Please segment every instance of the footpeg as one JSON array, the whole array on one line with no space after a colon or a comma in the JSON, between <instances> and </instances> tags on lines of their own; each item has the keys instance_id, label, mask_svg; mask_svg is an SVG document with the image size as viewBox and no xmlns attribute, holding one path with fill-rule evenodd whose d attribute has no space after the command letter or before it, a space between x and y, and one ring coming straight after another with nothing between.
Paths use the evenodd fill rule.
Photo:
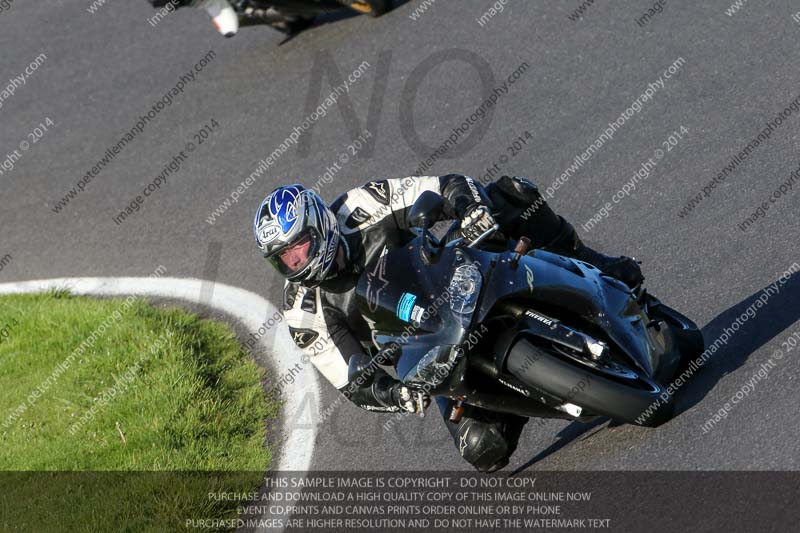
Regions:
<instances>
[{"instance_id":1,"label":"footpeg","mask_svg":"<svg viewBox=\"0 0 800 533\"><path fill-rule=\"evenodd\" d=\"M425 402L424 404L425 397L423 391L414 392L415 396L415 400L417 408L418 413L421 418L425 416Z\"/></svg>"}]
</instances>

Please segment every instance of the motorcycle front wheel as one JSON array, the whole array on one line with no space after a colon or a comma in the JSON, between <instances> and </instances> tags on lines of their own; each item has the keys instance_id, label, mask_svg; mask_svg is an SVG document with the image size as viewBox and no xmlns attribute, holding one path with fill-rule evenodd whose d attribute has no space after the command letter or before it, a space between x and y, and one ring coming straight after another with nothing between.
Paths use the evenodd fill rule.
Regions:
<instances>
[{"instance_id":1,"label":"motorcycle front wheel","mask_svg":"<svg viewBox=\"0 0 800 533\"><path fill-rule=\"evenodd\" d=\"M509 372L529 386L581 407L586 412L608 416L615 420L638 425L655 427L672 418L674 411L673 400L664 387L653 380L640 375L636 371L614 363L593 368L578 364L569 358L538 346L523 336L510 349L506 363Z\"/></svg>"}]
</instances>

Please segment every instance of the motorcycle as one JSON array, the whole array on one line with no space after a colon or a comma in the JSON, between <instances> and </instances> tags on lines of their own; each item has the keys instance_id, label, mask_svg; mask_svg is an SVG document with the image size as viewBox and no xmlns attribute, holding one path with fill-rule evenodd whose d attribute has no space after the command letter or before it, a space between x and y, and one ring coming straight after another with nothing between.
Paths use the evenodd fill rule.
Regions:
<instances>
[{"instance_id":1,"label":"motorcycle","mask_svg":"<svg viewBox=\"0 0 800 533\"><path fill-rule=\"evenodd\" d=\"M466 405L528 417L556 418L588 423L600 417L645 426L656 426L673 417L674 401L666 385L703 347L702 335L693 321L665 305L640 286L633 290L619 280L606 275L591 264L538 249L529 252L530 241L523 236L512 251L496 224L470 243L459 236L460 222L453 222L440 240L430 230L444 209L443 197L427 191L414 203L408 218L417 235L407 246L386 253L367 267L357 283L357 306L372 328L376 355L350 358L350 379L367 375L377 364L394 368L399 378L409 387L422 415L424 396L445 396L456 401L450 416L453 423L459 420Z\"/></svg>"},{"instance_id":2,"label":"motorcycle","mask_svg":"<svg viewBox=\"0 0 800 533\"><path fill-rule=\"evenodd\" d=\"M391 0L271 0L267 1L255 0L201 0L200 4L208 13L218 31L226 37L231 37L237 33L240 25L267 24L287 34L293 34L311 25L315 16L348 8L360 13L375 17L384 14L393 8Z\"/></svg>"}]
</instances>

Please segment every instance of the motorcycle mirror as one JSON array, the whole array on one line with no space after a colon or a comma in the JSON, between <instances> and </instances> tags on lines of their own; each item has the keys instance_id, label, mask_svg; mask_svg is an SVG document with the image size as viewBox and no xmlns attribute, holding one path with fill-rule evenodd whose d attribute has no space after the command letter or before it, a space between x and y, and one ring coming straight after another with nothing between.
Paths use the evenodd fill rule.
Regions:
<instances>
[{"instance_id":1,"label":"motorcycle mirror","mask_svg":"<svg viewBox=\"0 0 800 533\"><path fill-rule=\"evenodd\" d=\"M444 208L444 198L440 195L432 191L425 191L420 195L411 208L409 215L409 224L413 227L417 227L425 229L431 228L440 217Z\"/></svg>"}]
</instances>

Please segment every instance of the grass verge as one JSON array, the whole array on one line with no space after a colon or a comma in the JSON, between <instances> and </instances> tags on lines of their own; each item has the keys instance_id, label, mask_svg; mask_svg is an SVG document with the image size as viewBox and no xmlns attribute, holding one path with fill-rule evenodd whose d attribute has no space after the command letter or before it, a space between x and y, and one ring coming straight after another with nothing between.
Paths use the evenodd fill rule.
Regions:
<instances>
[{"instance_id":1,"label":"grass verge","mask_svg":"<svg viewBox=\"0 0 800 533\"><path fill-rule=\"evenodd\" d=\"M63 291L31 295L0 296L0 451L0 530L98 530L97 526L113 524L115 530L173 530L190 519L222 519L235 517L236 503L208 497L211 492L251 492L259 486L272 454L265 440L265 422L276 418L280 405L274 398L266 398L262 385L263 372L244 351L227 325L204 319L180 309L156 309L141 299L96 299L72 296Z\"/></svg>"}]
</instances>

